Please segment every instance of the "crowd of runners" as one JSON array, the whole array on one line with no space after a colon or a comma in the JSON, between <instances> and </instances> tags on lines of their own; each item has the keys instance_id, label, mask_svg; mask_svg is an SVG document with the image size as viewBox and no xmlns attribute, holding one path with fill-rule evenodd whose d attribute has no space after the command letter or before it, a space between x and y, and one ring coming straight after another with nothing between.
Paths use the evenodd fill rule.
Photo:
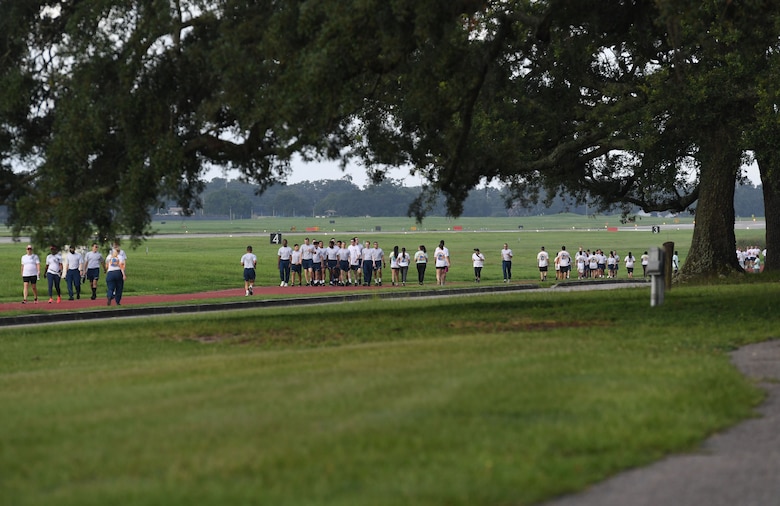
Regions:
<instances>
[{"instance_id":1,"label":"crowd of runners","mask_svg":"<svg viewBox=\"0 0 780 506\"><path fill-rule=\"evenodd\" d=\"M408 281L408 273L411 266L415 266L417 282L423 284L428 263L432 261L436 270L437 284L444 285L450 265L449 251L442 239L430 258L425 246L421 245L412 253L405 248L396 246L386 253L377 241L361 241L355 236L349 242L333 239L326 245L324 241L312 240L306 236L303 243L289 246L287 239L283 239L282 244L277 253L277 262L281 286L381 286L387 281L384 276L389 266L391 285L405 286ZM254 267L257 261L249 246L241 261L244 269L246 295L251 295L254 281Z\"/></svg>"},{"instance_id":2,"label":"crowd of runners","mask_svg":"<svg viewBox=\"0 0 780 506\"><path fill-rule=\"evenodd\" d=\"M47 285L48 303L62 303L61 279L66 281L68 300L81 299L82 285L87 284L91 289L91 299L96 300L101 269L106 274L107 305L111 305L113 299L120 306L126 277L125 267L127 257L118 242L114 242L105 260L98 249L98 243L93 243L90 251L70 245L65 248L67 252L62 255L59 246L52 244L44 264L35 252L32 244L27 244L26 253L21 258L21 273L23 284L23 304L27 303L31 291L32 293L32 303L38 303L38 292L37 283L43 274Z\"/></svg>"},{"instance_id":3,"label":"crowd of runners","mask_svg":"<svg viewBox=\"0 0 780 506\"><path fill-rule=\"evenodd\" d=\"M329 244L306 237L302 244L289 245L287 239L283 239L282 244L277 253L277 263L281 287L296 286L383 286L383 274L390 268L390 285L395 286L404 286L409 282L408 273L411 266L416 273L416 283L423 285L428 264L432 262L436 273L436 284L442 286L446 283L447 274L451 266L450 252L442 239L430 257L425 245L420 245L413 254L405 248L396 246L387 254L376 240L362 242L355 236L348 242L330 238ZM642 277L647 277L648 254L647 250L637 257L631 251L623 257L616 251L605 252L599 249L592 251L581 248L572 254L564 246L552 256L542 247L536 259L541 281L547 281L549 271L553 271L556 280L565 280L577 275L577 279L600 278L616 278L623 267L628 277L633 279L635 268L642 267ZM252 247L248 246L240 261L244 269L245 296L252 295L255 281L257 258L252 252ZM505 242L500 252L503 283L509 283L512 279L513 252ZM480 283L486 258L479 248L474 248L471 260L474 272L474 282ZM675 272L679 269L679 259L676 251L672 261Z\"/></svg>"},{"instance_id":4,"label":"crowd of runners","mask_svg":"<svg viewBox=\"0 0 780 506\"><path fill-rule=\"evenodd\" d=\"M571 279L574 270L578 279L603 278L617 278L621 268L621 263L625 267L627 278L633 278L635 270L638 266L642 268L642 276L646 278L649 259L648 251L644 251L638 258L630 251L623 259L617 251L612 250L607 253L603 250L597 249L593 251L581 248L573 254L568 251L564 245L553 258L542 246L537 256L537 263L539 268L541 281L546 281L550 269L554 270L556 280ZM679 269L679 258L676 251L672 260L673 269L676 273Z\"/></svg>"},{"instance_id":5,"label":"crowd of runners","mask_svg":"<svg viewBox=\"0 0 780 506\"><path fill-rule=\"evenodd\" d=\"M425 245L420 245L414 253L403 247L396 246L388 253L376 241L361 241L355 236L348 242L332 238L327 244L306 237L302 244L289 245L287 239L283 239L282 244L277 253L277 263L281 287L295 286L382 286L387 280L383 277L389 266L391 286L405 286L409 281L408 273L411 267L416 274L416 282L422 286L425 282L425 274L430 262L436 270L436 285L444 285L451 265L450 253L442 239L430 257ZM617 251L587 250L582 248L572 254L563 246L553 256L542 247L536 258L541 281L547 281L549 271L553 271L556 280L569 279L576 275L578 279L599 278L616 278L623 267L628 278L633 278L635 269L642 268L642 276L647 277L648 251L636 256L631 252L624 256L619 255ZM252 252L252 247L248 246L247 251L240 260L244 270L245 296L253 295L257 258ZM505 242L500 252L503 282L508 283L512 280L513 252ZM474 282L480 283L486 258L479 248L474 248L471 260L474 272ZM676 251L672 262L675 273L679 268L679 259Z\"/></svg>"}]
</instances>

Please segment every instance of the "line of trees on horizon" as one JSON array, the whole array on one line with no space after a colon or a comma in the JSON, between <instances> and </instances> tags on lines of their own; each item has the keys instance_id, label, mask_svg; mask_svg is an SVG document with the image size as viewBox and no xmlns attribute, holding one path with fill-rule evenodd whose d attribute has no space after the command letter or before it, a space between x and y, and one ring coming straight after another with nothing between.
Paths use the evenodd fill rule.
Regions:
<instances>
[{"instance_id":1,"label":"line of trees on horizon","mask_svg":"<svg viewBox=\"0 0 780 506\"><path fill-rule=\"evenodd\" d=\"M206 186L201 195L202 209L198 214L205 216L229 216L236 219L249 218L255 216L277 216L284 217L333 215L338 216L409 216L409 206L421 192L421 188L405 186L398 180L387 180L377 184L368 184L362 188L347 179L306 181L293 184L275 184L260 195L256 194L259 186L234 179L214 178ZM508 206L509 192L504 188L488 186L470 191L463 205L463 217L529 216L567 212L584 215L596 213L596 209L585 204L577 204L574 199L559 195L549 199L528 199L525 207L518 200ZM735 210L738 217L764 216L762 188L751 184L738 184L735 189ZM445 198L441 196L435 203L429 216L448 216ZM169 208L160 210L161 213L177 213L174 201L169 203Z\"/></svg>"}]
</instances>

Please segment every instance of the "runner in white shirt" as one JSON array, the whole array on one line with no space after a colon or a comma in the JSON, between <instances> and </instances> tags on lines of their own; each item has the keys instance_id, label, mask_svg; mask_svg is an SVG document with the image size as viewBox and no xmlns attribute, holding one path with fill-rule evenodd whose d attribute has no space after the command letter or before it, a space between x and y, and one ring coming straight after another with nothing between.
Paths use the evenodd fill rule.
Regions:
<instances>
[{"instance_id":1,"label":"runner in white shirt","mask_svg":"<svg viewBox=\"0 0 780 506\"><path fill-rule=\"evenodd\" d=\"M451 264L449 250L445 246L444 240L441 240L438 247L434 250L434 257L436 270L437 282L440 286L444 286L446 282L446 276Z\"/></svg>"},{"instance_id":2,"label":"runner in white shirt","mask_svg":"<svg viewBox=\"0 0 780 506\"><path fill-rule=\"evenodd\" d=\"M481 280L481 272L484 266L485 258L478 248L475 248L472 257L473 269L474 267L475 282L479 283Z\"/></svg>"},{"instance_id":3,"label":"runner in white shirt","mask_svg":"<svg viewBox=\"0 0 780 506\"><path fill-rule=\"evenodd\" d=\"M373 268L373 252L369 241L365 241L365 245L361 251L361 265L363 273L363 286L370 286L372 278Z\"/></svg>"},{"instance_id":4,"label":"runner in white shirt","mask_svg":"<svg viewBox=\"0 0 780 506\"><path fill-rule=\"evenodd\" d=\"M599 259L598 255L595 251L588 257L589 267L589 276L592 278L598 277L598 263Z\"/></svg>"},{"instance_id":5,"label":"runner in white shirt","mask_svg":"<svg viewBox=\"0 0 780 506\"><path fill-rule=\"evenodd\" d=\"M340 272L339 273L339 286L344 286L348 279L350 267L349 258L349 251L347 245L345 241L339 241L338 259Z\"/></svg>"},{"instance_id":6,"label":"runner in white shirt","mask_svg":"<svg viewBox=\"0 0 780 506\"><path fill-rule=\"evenodd\" d=\"M38 301L37 282L40 278L40 259L37 254L34 253L32 244L28 244L26 250L26 254L21 256L21 275L23 279L23 304L27 302L29 287L32 286L32 288L34 299L34 304Z\"/></svg>"},{"instance_id":7,"label":"runner in white shirt","mask_svg":"<svg viewBox=\"0 0 780 506\"><path fill-rule=\"evenodd\" d=\"M391 281L392 286L395 286L400 283L400 267L398 262L400 254L399 246L395 245L390 255Z\"/></svg>"},{"instance_id":8,"label":"runner in white shirt","mask_svg":"<svg viewBox=\"0 0 780 506\"><path fill-rule=\"evenodd\" d=\"M539 269L541 281L546 281L549 264L549 254L545 251L545 247L543 245L537 255L537 264Z\"/></svg>"},{"instance_id":9,"label":"runner in white shirt","mask_svg":"<svg viewBox=\"0 0 780 506\"><path fill-rule=\"evenodd\" d=\"M588 260L588 254L580 248L580 249L575 257L575 261L577 265L578 273L578 279L584 279L586 270L585 268Z\"/></svg>"},{"instance_id":10,"label":"runner in white shirt","mask_svg":"<svg viewBox=\"0 0 780 506\"><path fill-rule=\"evenodd\" d=\"M362 259L361 248L357 243L355 238L353 238L349 247L348 246L349 256L349 264L350 264L347 281L357 287L360 281Z\"/></svg>"},{"instance_id":11,"label":"runner in white shirt","mask_svg":"<svg viewBox=\"0 0 780 506\"><path fill-rule=\"evenodd\" d=\"M306 282L306 286L311 286L313 279L312 261L314 246L310 242L310 240L307 236L304 240L304 244L300 246L301 253L302 269Z\"/></svg>"},{"instance_id":12,"label":"runner in white shirt","mask_svg":"<svg viewBox=\"0 0 780 506\"><path fill-rule=\"evenodd\" d=\"M90 282L92 293L91 300L96 300L96 292L100 275L100 271L103 266L104 259L98 250L98 244L93 242L91 250L85 254L86 272L86 279Z\"/></svg>"},{"instance_id":13,"label":"runner in white shirt","mask_svg":"<svg viewBox=\"0 0 780 506\"><path fill-rule=\"evenodd\" d=\"M627 276L630 278L634 278L633 277L634 266L636 261L635 257L633 257L632 253L629 251L627 256L625 257L624 261L626 268L627 272Z\"/></svg>"},{"instance_id":14,"label":"runner in white shirt","mask_svg":"<svg viewBox=\"0 0 780 506\"><path fill-rule=\"evenodd\" d=\"M313 279L311 283L312 286L324 286L324 276L323 265L325 262L325 251L323 247L323 241L313 241L312 258L312 265Z\"/></svg>"},{"instance_id":15,"label":"runner in white shirt","mask_svg":"<svg viewBox=\"0 0 780 506\"><path fill-rule=\"evenodd\" d=\"M600 248L597 252L598 265L597 270L597 277L602 278L604 277L604 272L606 269L607 257Z\"/></svg>"},{"instance_id":16,"label":"runner in white shirt","mask_svg":"<svg viewBox=\"0 0 780 506\"><path fill-rule=\"evenodd\" d=\"M411 258L405 247L402 247L401 252L398 258L398 263L400 271L401 282L402 286L405 286L407 279L408 271L411 260Z\"/></svg>"},{"instance_id":17,"label":"runner in white shirt","mask_svg":"<svg viewBox=\"0 0 780 506\"><path fill-rule=\"evenodd\" d=\"M81 284L81 278L84 273L84 260L81 254L75 251L75 246L71 245L68 252L65 257L64 262L66 266L66 284L69 296L69 300L74 300L74 287L75 285L76 298L80 300Z\"/></svg>"},{"instance_id":18,"label":"runner in white shirt","mask_svg":"<svg viewBox=\"0 0 780 506\"><path fill-rule=\"evenodd\" d=\"M560 268L560 273L561 279L568 279L571 266L571 257L565 246L562 246L561 251L557 254L556 258L556 262Z\"/></svg>"},{"instance_id":19,"label":"runner in white shirt","mask_svg":"<svg viewBox=\"0 0 780 506\"><path fill-rule=\"evenodd\" d=\"M338 277L337 273L339 252L339 248L336 244L335 239L331 239L327 248L325 248L325 260L329 277L329 285L334 286L338 285ZM336 275L336 279L334 279L334 275Z\"/></svg>"},{"instance_id":20,"label":"runner in white shirt","mask_svg":"<svg viewBox=\"0 0 780 506\"><path fill-rule=\"evenodd\" d=\"M503 248L500 253L502 260L502 270L504 283L511 281L511 274L513 252L509 248L507 243L504 243Z\"/></svg>"},{"instance_id":21,"label":"runner in white shirt","mask_svg":"<svg viewBox=\"0 0 780 506\"><path fill-rule=\"evenodd\" d=\"M278 258L278 266L280 277L280 286L284 287L289 286L291 269L292 248L289 247L287 239L282 239L282 245L278 250L277 254Z\"/></svg>"},{"instance_id":22,"label":"runner in white shirt","mask_svg":"<svg viewBox=\"0 0 780 506\"><path fill-rule=\"evenodd\" d=\"M52 288L56 289L57 297L57 303L61 303L61 298L60 281L62 273L62 266L63 260L61 255L58 251L58 247L52 245L50 249L51 254L47 255L46 262L47 269L46 274L48 285L49 303L53 303L53 292Z\"/></svg>"},{"instance_id":23,"label":"runner in white shirt","mask_svg":"<svg viewBox=\"0 0 780 506\"><path fill-rule=\"evenodd\" d=\"M647 251L646 251L640 256L640 260L643 271L643 278L647 278L647 268L649 261L649 256Z\"/></svg>"},{"instance_id":24,"label":"runner in white shirt","mask_svg":"<svg viewBox=\"0 0 780 506\"><path fill-rule=\"evenodd\" d=\"M373 273L374 281L377 286L382 286L382 269L386 266L386 262L384 256L384 252L379 246L377 241L374 241L373 246L372 256L373 262Z\"/></svg>"},{"instance_id":25,"label":"runner in white shirt","mask_svg":"<svg viewBox=\"0 0 780 506\"><path fill-rule=\"evenodd\" d=\"M243 268L243 276L245 284L245 296L253 295L253 285L255 281L257 258L253 253L252 245L246 247L246 253L241 258L240 262Z\"/></svg>"},{"instance_id":26,"label":"runner in white shirt","mask_svg":"<svg viewBox=\"0 0 780 506\"><path fill-rule=\"evenodd\" d=\"M616 277L616 258L614 252L610 251L609 257L607 259L608 274L608 278L612 278Z\"/></svg>"},{"instance_id":27,"label":"runner in white shirt","mask_svg":"<svg viewBox=\"0 0 780 506\"><path fill-rule=\"evenodd\" d=\"M302 263L300 247L296 242L293 247L291 255L291 264L290 268L291 272L291 281L293 286L295 286L295 281L297 276L298 282L298 286L302 286Z\"/></svg>"}]
</instances>

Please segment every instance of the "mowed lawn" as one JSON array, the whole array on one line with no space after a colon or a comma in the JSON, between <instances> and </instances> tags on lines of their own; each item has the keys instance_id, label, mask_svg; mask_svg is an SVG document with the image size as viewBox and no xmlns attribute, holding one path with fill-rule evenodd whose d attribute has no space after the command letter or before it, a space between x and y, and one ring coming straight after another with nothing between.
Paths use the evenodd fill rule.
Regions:
<instances>
[{"instance_id":1,"label":"mowed lawn","mask_svg":"<svg viewBox=\"0 0 780 506\"><path fill-rule=\"evenodd\" d=\"M622 263L629 252L637 259L652 246L660 247L664 242L673 242L683 264L686 260L693 230L663 225L660 235L632 229L609 233L605 228L583 229L581 223L565 217L559 221L560 230L530 229L534 225L554 225L554 221L537 218L536 223L530 219L524 220L529 225L522 231L484 231L465 228L461 231L443 230L437 231L362 233L351 229L310 233L282 234L291 244L302 243L305 237L327 241L331 238L347 241L357 234L361 241L377 241L385 253L388 268L383 271L383 289L390 289L389 257L394 246L405 247L412 257L420 245L425 245L430 257L441 239L450 250L452 265L447 280L451 286L474 285L474 275L471 257L476 247L487 257L481 279L482 285L501 284L503 280L500 252L505 242L514 251L512 281L522 283L540 281L536 258L541 246L545 246L553 258L564 244L571 253L580 247L591 250L617 251ZM236 297L243 297L243 269L239 261L249 244L258 257L257 286L278 286L280 281L277 263L279 245L270 242L270 234L260 231L255 235L233 236L224 228L222 236L182 235L178 237L152 237L134 249L127 245L128 263L125 296L156 294L187 293L213 290L236 289ZM20 264L26 242L0 245L0 303L19 303L23 297ZM764 230L736 230L739 245L762 244ZM418 290L416 267L412 265L409 272L409 283L402 290ZM435 289L435 270L432 264L427 268L425 289ZM45 276L38 284L39 294L44 301L48 297ZM387 222L382 230L402 228L403 222ZM38 308L19 304L15 311L34 312ZM105 277L101 276L98 293L102 298L105 293ZM37 253L45 267L46 252L39 249ZM626 278L626 268L621 262L619 277ZM194 222L208 230L212 222ZM504 218L501 222L511 224L517 221ZM57 310L67 311L67 303ZM548 280L555 282L552 271ZM67 294L64 280L61 289Z\"/></svg>"},{"instance_id":2,"label":"mowed lawn","mask_svg":"<svg viewBox=\"0 0 780 506\"><path fill-rule=\"evenodd\" d=\"M437 299L375 300L335 305L5 329L0 334L0 490L3 505L487 505L530 504L583 487L626 468L647 464L669 453L692 450L707 436L752 415L763 394L729 364L728 351L742 344L778 337L778 287L753 277L740 284L674 287L662 307L650 308L648 288L590 292L530 292Z\"/></svg>"}]
</instances>

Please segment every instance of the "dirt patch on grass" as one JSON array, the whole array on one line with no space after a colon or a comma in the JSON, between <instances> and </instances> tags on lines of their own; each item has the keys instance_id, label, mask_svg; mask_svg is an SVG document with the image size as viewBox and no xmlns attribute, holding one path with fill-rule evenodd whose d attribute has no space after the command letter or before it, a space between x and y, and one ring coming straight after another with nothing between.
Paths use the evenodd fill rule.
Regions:
<instances>
[{"instance_id":1,"label":"dirt patch on grass","mask_svg":"<svg viewBox=\"0 0 780 506\"><path fill-rule=\"evenodd\" d=\"M583 321L529 320L531 319L513 319L515 320L490 322L478 321L459 321L451 322L448 327L457 330L474 330L484 332L506 332L529 331L540 331L565 328L600 327L607 326L606 322Z\"/></svg>"},{"instance_id":2,"label":"dirt patch on grass","mask_svg":"<svg viewBox=\"0 0 780 506\"><path fill-rule=\"evenodd\" d=\"M331 342L340 342L346 337L342 334L333 332L321 335L306 335L294 329L288 328L267 329L259 330L255 333L251 334L241 334L197 336L186 338L204 344L212 344L225 342L235 345L319 345Z\"/></svg>"}]
</instances>

